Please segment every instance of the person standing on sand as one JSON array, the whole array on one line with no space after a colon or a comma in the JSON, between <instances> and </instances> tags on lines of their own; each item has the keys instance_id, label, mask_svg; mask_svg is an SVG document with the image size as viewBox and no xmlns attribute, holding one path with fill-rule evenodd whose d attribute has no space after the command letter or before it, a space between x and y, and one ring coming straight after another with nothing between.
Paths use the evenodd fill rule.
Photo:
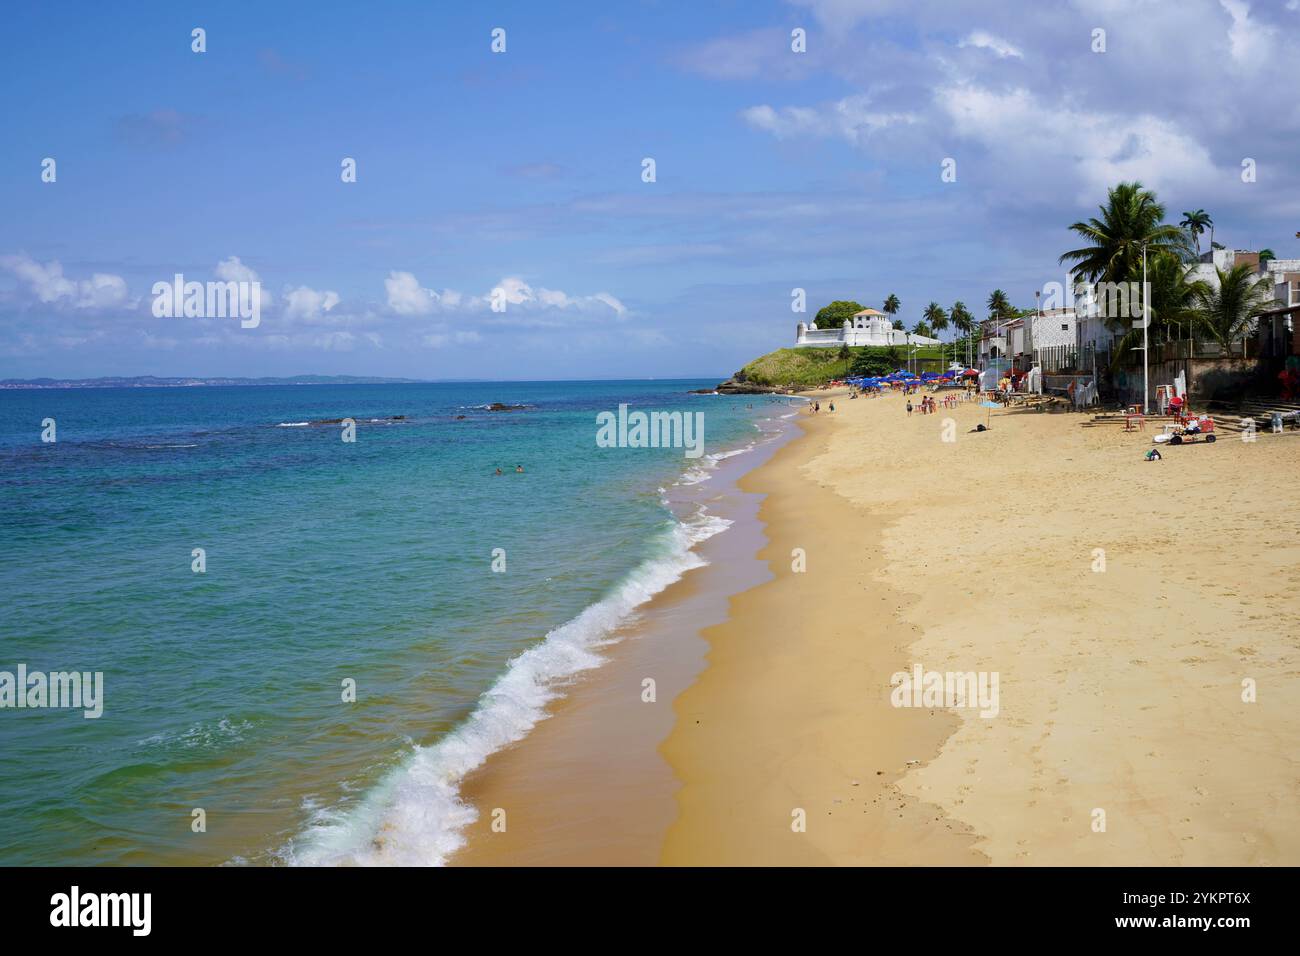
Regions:
<instances>
[{"instance_id":1,"label":"person standing on sand","mask_svg":"<svg viewBox=\"0 0 1300 956\"><path fill-rule=\"evenodd\" d=\"M906 403L906 411L909 418L912 414L913 410L913 406L910 400Z\"/></svg>"}]
</instances>

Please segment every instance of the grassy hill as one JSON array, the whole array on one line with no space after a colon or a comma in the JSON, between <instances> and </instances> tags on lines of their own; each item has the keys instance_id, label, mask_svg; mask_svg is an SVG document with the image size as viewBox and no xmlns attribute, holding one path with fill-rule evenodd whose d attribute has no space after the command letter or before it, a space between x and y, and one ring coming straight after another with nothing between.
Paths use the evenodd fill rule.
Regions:
<instances>
[{"instance_id":1,"label":"grassy hill","mask_svg":"<svg viewBox=\"0 0 1300 956\"><path fill-rule=\"evenodd\" d=\"M840 348L803 347L778 349L749 363L735 375L735 381L762 386L808 388L824 384L834 379L842 378L857 366L861 369L860 374L879 374L887 370L906 367L907 348L901 347L850 347L848 359L840 358ZM943 371L947 366L950 347L921 347L915 353L913 367L920 371ZM879 367L876 371L865 370L872 365Z\"/></svg>"}]
</instances>

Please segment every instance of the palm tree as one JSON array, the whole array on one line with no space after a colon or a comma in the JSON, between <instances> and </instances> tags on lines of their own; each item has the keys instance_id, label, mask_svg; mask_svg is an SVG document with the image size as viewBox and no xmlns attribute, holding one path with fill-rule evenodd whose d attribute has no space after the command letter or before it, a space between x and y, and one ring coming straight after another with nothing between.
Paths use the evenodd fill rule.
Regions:
<instances>
[{"instance_id":1,"label":"palm tree","mask_svg":"<svg viewBox=\"0 0 1300 956\"><path fill-rule=\"evenodd\" d=\"M1276 260L1277 256L1273 250L1269 248L1265 248L1259 252L1259 263L1262 268L1269 260Z\"/></svg>"},{"instance_id":2,"label":"palm tree","mask_svg":"<svg viewBox=\"0 0 1300 956\"><path fill-rule=\"evenodd\" d=\"M990 295L987 302L987 306L990 317L996 316L1009 317L1014 311L1009 301L1007 294L1001 289L996 289Z\"/></svg>"},{"instance_id":3,"label":"palm tree","mask_svg":"<svg viewBox=\"0 0 1300 956\"><path fill-rule=\"evenodd\" d=\"M973 318L962 301L958 300L953 305L950 311L950 315L954 328L966 338L967 367L970 363L971 336L974 326Z\"/></svg>"},{"instance_id":4,"label":"palm tree","mask_svg":"<svg viewBox=\"0 0 1300 956\"><path fill-rule=\"evenodd\" d=\"M896 330L905 330L905 325L902 319L894 319L892 322L892 328Z\"/></svg>"},{"instance_id":5,"label":"palm tree","mask_svg":"<svg viewBox=\"0 0 1300 956\"><path fill-rule=\"evenodd\" d=\"M948 316L944 309L936 302L932 301L926 308L923 313L923 318L929 326L936 334L948 327Z\"/></svg>"},{"instance_id":6,"label":"palm tree","mask_svg":"<svg viewBox=\"0 0 1300 956\"><path fill-rule=\"evenodd\" d=\"M1119 282L1140 280L1143 244L1152 253L1167 251L1180 255L1191 250L1189 234L1175 226L1163 223L1165 208L1157 200L1153 192L1143 188L1140 182L1122 182L1109 190L1107 205L1098 208L1102 217L1074 223L1070 228L1090 244L1064 253L1058 259L1059 263L1074 262L1069 274L1076 280Z\"/></svg>"},{"instance_id":7,"label":"palm tree","mask_svg":"<svg viewBox=\"0 0 1300 956\"><path fill-rule=\"evenodd\" d=\"M1212 238L1213 222L1209 214L1202 209L1184 212L1180 227L1186 229L1195 243L1198 257L1200 252L1199 247L1199 239L1208 227L1211 231L1211 242Z\"/></svg>"},{"instance_id":8,"label":"palm tree","mask_svg":"<svg viewBox=\"0 0 1300 956\"><path fill-rule=\"evenodd\" d=\"M1206 285L1198 290L1196 298L1199 309L1200 325L1215 341L1226 348L1239 337L1244 340L1258 314L1273 304L1273 294L1268 280L1258 278L1249 263L1243 263L1226 271L1215 267L1219 282L1217 290Z\"/></svg>"},{"instance_id":9,"label":"palm tree","mask_svg":"<svg viewBox=\"0 0 1300 956\"><path fill-rule=\"evenodd\" d=\"M883 311L891 316L896 314L899 310L901 306L900 301L896 295L891 293L884 302L883 307Z\"/></svg>"},{"instance_id":10,"label":"palm tree","mask_svg":"<svg viewBox=\"0 0 1300 956\"><path fill-rule=\"evenodd\" d=\"M920 320L913 326L912 333L916 335L928 337L933 333L931 329L924 320Z\"/></svg>"}]
</instances>

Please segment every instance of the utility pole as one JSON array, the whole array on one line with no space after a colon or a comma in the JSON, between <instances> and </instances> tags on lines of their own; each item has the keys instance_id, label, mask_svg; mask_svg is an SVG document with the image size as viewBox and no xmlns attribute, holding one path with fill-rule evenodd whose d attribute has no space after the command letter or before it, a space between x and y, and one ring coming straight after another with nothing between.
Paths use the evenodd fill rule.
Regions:
<instances>
[{"instance_id":1,"label":"utility pole","mask_svg":"<svg viewBox=\"0 0 1300 956\"><path fill-rule=\"evenodd\" d=\"M1146 257L1147 243L1143 240L1142 247L1143 275L1143 351L1144 359L1143 380L1144 384L1143 407L1143 415L1149 414L1149 354L1148 350L1149 322L1149 288L1147 280L1147 261Z\"/></svg>"}]
</instances>

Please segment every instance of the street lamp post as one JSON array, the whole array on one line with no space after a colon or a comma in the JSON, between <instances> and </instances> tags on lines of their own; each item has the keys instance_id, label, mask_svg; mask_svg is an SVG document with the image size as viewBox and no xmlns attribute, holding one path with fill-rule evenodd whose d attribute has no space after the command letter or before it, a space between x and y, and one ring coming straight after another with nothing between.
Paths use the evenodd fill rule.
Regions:
<instances>
[{"instance_id":1,"label":"street lamp post","mask_svg":"<svg viewBox=\"0 0 1300 956\"><path fill-rule=\"evenodd\" d=\"M1147 278L1146 241L1142 241L1143 280L1143 353L1144 359L1143 380L1144 384L1143 407L1143 415L1149 414L1149 354L1148 350L1149 320L1149 289Z\"/></svg>"}]
</instances>

